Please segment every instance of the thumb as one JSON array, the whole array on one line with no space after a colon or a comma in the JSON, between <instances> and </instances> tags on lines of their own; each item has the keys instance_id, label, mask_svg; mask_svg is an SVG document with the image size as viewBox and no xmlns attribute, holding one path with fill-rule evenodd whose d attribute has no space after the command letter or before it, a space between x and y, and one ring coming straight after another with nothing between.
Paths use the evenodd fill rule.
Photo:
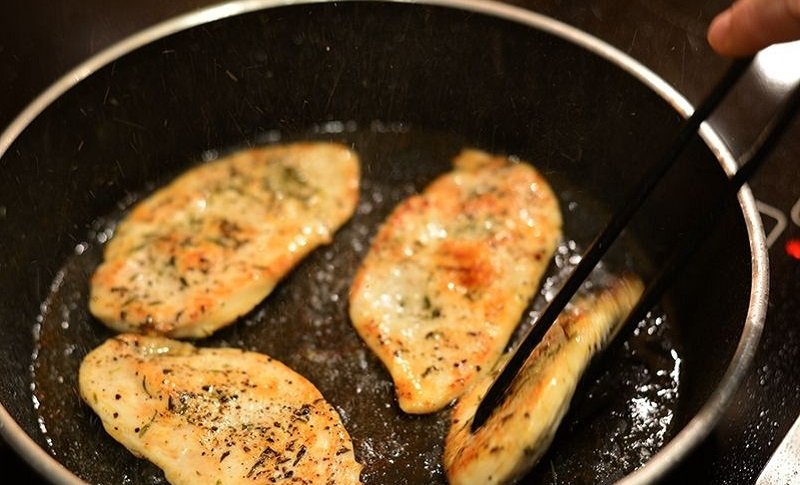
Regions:
<instances>
[{"instance_id":1,"label":"thumb","mask_svg":"<svg viewBox=\"0 0 800 485\"><path fill-rule=\"evenodd\" d=\"M800 39L800 0L737 0L732 6L713 19L708 31L708 41L712 48L719 54L732 57L750 55L772 44Z\"/></svg>"}]
</instances>

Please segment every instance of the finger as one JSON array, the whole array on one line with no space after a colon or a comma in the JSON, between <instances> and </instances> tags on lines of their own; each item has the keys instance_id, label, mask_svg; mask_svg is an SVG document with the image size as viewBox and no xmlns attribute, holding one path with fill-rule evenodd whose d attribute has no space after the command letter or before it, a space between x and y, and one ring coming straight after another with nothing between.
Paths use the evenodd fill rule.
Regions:
<instances>
[{"instance_id":1,"label":"finger","mask_svg":"<svg viewBox=\"0 0 800 485\"><path fill-rule=\"evenodd\" d=\"M715 17L708 30L708 42L715 51L722 55L735 57L753 54L759 50L772 44L800 39L800 0L737 0L730 8Z\"/></svg>"}]
</instances>

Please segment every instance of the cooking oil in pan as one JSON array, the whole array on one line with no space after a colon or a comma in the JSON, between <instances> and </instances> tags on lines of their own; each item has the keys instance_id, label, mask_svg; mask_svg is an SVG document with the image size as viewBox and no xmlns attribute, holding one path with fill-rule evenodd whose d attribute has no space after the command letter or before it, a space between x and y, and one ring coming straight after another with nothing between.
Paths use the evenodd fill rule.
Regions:
<instances>
[{"instance_id":1,"label":"cooking oil in pan","mask_svg":"<svg viewBox=\"0 0 800 485\"><path fill-rule=\"evenodd\" d=\"M380 223L401 200L420 191L438 175L450 169L451 157L470 144L459 136L409 129L403 124L374 123L363 129L351 122L317 125L307 133L284 137L272 130L253 143L321 139L351 144L363 160L360 202L352 219L335 234L332 244L316 249L283 280L266 300L234 324L197 343L202 346L231 346L262 352L278 359L311 380L338 410L354 442L357 459L364 465L362 479L366 484L419 483L446 483L440 459L449 422L449 410L421 416L403 414L396 403L392 382L379 360L367 349L349 323L347 309L348 287ZM643 465L672 436L680 391L681 356L676 330L666 314L657 310L637 327L620 353L607 359L603 367L585 379L551 447L529 478L542 483L583 482L608 483ZM114 333L88 314L89 277L101 259L103 244L112 237L115 223L133 203L167 180L158 180L138 194L120 202L117 210L93 222L84 242L77 245L53 283L35 327L36 347L31 364L33 401L46 442L57 459L90 483L164 484L164 476L154 465L136 458L106 434L97 418L78 396L77 375L80 362L87 353ZM560 196L565 224L565 241L560 245L540 291L512 340L517 342L580 259L581 251L599 227L594 221L605 221L601 206L556 173L544 173ZM592 275L589 285L609 277L617 267L610 263L601 265ZM625 240L625 254L642 254L631 240ZM620 265L636 270L636 258L624 258ZM198 155L200 163L225 153Z\"/></svg>"}]
</instances>

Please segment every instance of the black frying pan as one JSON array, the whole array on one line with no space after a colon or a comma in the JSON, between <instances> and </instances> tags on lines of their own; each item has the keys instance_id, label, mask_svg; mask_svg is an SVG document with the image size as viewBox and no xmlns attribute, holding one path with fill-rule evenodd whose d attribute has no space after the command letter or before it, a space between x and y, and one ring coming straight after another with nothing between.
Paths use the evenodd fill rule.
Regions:
<instances>
[{"instance_id":1,"label":"black frying pan","mask_svg":"<svg viewBox=\"0 0 800 485\"><path fill-rule=\"evenodd\" d=\"M4 337L0 342L2 430L8 441L52 482L160 483L164 475L109 438L76 391L76 372L83 355L113 334L87 313L87 281L117 220L131 204L190 166L246 146L313 138L348 142L361 155L363 176L360 209L329 246L314 251L254 312L197 345L242 347L271 354L308 377L339 410L355 443L367 483L443 483L440 459L448 412L414 418L400 413L388 375L349 326L346 306L348 285L379 223L399 201L450 168L449 161L464 146L517 156L539 167L558 192L564 213L566 237L542 293L550 292L646 168L663 151L687 107L682 98L639 65L599 41L546 18L495 3L442 1L430 5L372 2L279 6L267 0L232 4L170 21L90 60L77 74L93 73L77 85L69 77L44 94L0 138L0 241L0 321ZM544 482L649 482L659 477L709 432L749 364L760 333L766 302L766 249L752 198L746 189L678 283L628 344L585 381L553 445L530 478ZM648 277L709 199L720 193L730 160L713 132L698 138L606 260L600 274L628 268ZM541 294L522 324L527 325L545 300Z\"/></svg>"}]
</instances>

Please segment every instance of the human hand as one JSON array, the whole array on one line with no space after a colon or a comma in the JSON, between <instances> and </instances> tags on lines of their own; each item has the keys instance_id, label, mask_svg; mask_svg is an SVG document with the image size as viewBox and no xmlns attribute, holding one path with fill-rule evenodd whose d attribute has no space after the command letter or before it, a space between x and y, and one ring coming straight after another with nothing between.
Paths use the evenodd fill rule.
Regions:
<instances>
[{"instance_id":1,"label":"human hand","mask_svg":"<svg viewBox=\"0 0 800 485\"><path fill-rule=\"evenodd\" d=\"M732 6L715 17L710 25L707 36L709 44L719 54L732 57L750 55L772 44L796 40L800 40L800 0L736 0Z\"/></svg>"}]
</instances>

